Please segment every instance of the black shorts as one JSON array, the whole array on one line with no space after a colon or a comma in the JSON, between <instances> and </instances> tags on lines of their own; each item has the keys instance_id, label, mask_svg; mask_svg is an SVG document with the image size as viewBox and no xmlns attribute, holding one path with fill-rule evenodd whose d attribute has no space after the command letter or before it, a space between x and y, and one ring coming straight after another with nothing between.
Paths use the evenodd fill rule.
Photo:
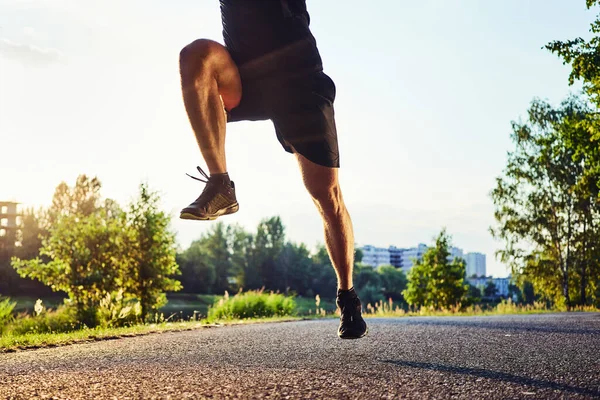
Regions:
<instances>
[{"instance_id":1,"label":"black shorts","mask_svg":"<svg viewBox=\"0 0 600 400\"><path fill-rule=\"evenodd\" d=\"M239 67L242 84L242 97L239 105L228 112L227 122L269 120L273 122L278 140L286 151L292 153L299 153L311 161L322 166L339 168L339 153L333 105L336 93L335 84L320 68L308 72L291 74L287 73L265 73L258 64Z\"/></svg>"}]
</instances>

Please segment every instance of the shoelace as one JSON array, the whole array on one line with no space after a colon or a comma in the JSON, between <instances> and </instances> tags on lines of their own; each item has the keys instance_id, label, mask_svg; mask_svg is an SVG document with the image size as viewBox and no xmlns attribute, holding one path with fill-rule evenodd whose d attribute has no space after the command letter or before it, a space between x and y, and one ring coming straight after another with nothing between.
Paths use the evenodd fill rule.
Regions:
<instances>
[{"instance_id":1,"label":"shoelace","mask_svg":"<svg viewBox=\"0 0 600 400\"><path fill-rule=\"evenodd\" d=\"M187 173L185 174L195 180L205 183L208 183L209 177L198 165L197 168L197 169L204 178L206 178L206 180L193 176Z\"/></svg>"}]
</instances>

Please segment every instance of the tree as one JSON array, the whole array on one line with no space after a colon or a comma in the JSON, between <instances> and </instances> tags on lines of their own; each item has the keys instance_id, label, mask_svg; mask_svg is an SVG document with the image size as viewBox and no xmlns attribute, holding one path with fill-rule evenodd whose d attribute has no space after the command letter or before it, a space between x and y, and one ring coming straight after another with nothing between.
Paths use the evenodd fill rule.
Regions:
<instances>
[{"instance_id":1,"label":"tree","mask_svg":"<svg viewBox=\"0 0 600 400\"><path fill-rule=\"evenodd\" d=\"M264 286L268 288L284 288L283 280L285 273L276 262L285 244L285 229L280 217L276 216L267 219L263 219L258 225L254 243L255 253L253 258Z\"/></svg>"},{"instance_id":2,"label":"tree","mask_svg":"<svg viewBox=\"0 0 600 400\"><path fill-rule=\"evenodd\" d=\"M600 64L598 60L600 57L600 20L598 16L592 24L589 31L595 35L587 42L580 37L575 39L564 41L556 40L551 42L546 45L546 49L556 54L563 59L563 63L572 65L572 70L569 79L569 84L573 85L576 80L582 80L584 85L584 90L590 97L595 104L600 104ZM600 0L586 0L586 5L588 9L599 4Z\"/></svg>"},{"instance_id":3,"label":"tree","mask_svg":"<svg viewBox=\"0 0 600 400\"><path fill-rule=\"evenodd\" d=\"M391 265L383 265L378 268L377 271L380 277L383 295L387 298L391 298L394 300L403 300L402 293L406 288L407 282L406 276L402 270Z\"/></svg>"},{"instance_id":4,"label":"tree","mask_svg":"<svg viewBox=\"0 0 600 400\"><path fill-rule=\"evenodd\" d=\"M465 261L459 258L454 258L450 263L450 237L444 229L436 239L435 246L428 248L421 260L415 259L415 264L408 275L408 286L403 292L405 299L410 305L431 307L437 309L444 309L462 305L465 300L468 287L464 282L465 268Z\"/></svg>"},{"instance_id":5,"label":"tree","mask_svg":"<svg viewBox=\"0 0 600 400\"><path fill-rule=\"evenodd\" d=\"M56 222L61 215L80 215L87 216L97 211L100 207L100 190L102 186L98 178L91 178L84 174L78 176L73 187L68 186L65 182L61 182L57 187L53 196L52 203L47 212L46 219L46 225L49 226Z\"/></svg>"},{"instance_id":6,"label":"tree","mask_svg":"<svg viewBox=\"0 0 600 400\"><path fill-rule=\"evenodd\" d=\"M130 204L127 219L129 229L128 246L127 252L131 258L129 264L130 268L125 284L128 293L136 297L140 302L142 320L146 320L151 313L166 304L165 292L181 290L181 283L171 277L180 274L176 259L175 235L169 229L170 217L163 212L159 210L159 197L157 193L149 190L148 185L144 183L140 185L138 199Z\"/></svg>"},{"instance_id":7,"label":"tree","mask_svg":"<svg viewBox=\"0 0 600 400\"><path fill-rule=\"evenodd\" d=\"M589 133L580 122L586 119L590 109L577 98L568 98L558 110L539 100L534 101L529 111L529 123L513 123L512 138L516 145L516 149L508 154L508 164L491 195L496 207L497 227L491 229L493 236L504 241L504 249L498 251L501 260L510 266L514 276L525 276L533 283L535 290L547 299L570 307L573 287L579 280L582 296L577 300L585 301L586 294L592 295L588 283L598 276L598 246L595 239L600 233L598 191L594 182L598 181L600 170L593 173L587 169L591 164L587 153L577 151L576 142L590 140Z\"/></svg>"},{"instance_id":8,"label":"tree","mask_svg":"<svg viewBox=\"0 0 600 400\"><path fill-rule=\"evenodd\" d=\"M482 293L480 288L470 284L468 284L467 297L468 302L471 304L477 303L481 301L481 299Z\"/></svg>"},{"instance_id":9,"label":"tree","mask_svg":"<svg viewBox=\"0 0 600 400\"><path fill-rule=\"evenodd\" d=\"M255 254L254 237L238 224L228 226L226 230L228 246L230 254L230 273L231 279L237 288L254 289L259 289L262 285L262 281L260 276L254 259Z\"/></svg>"},{"instance_id":10,"label":"tree","mask_svg":"<svg viewBox=\"0 0 600 400\"><path fill-rule=\"evenodd\" d=\"M129 265L127 240L124 233L127 229L125 217L107 218L105 211L101 210L86 216L76 214L59 216L50 228L48 237L43 239L40 255L48 258L47 263L38 257L30 260L12 259L13 266L21 276L38 280L56 291L64 291L76 308L79 322L88 326L97 325L96 311L101 299L108 293L114 292L123 285L127 269Z\"/></svg>"},{"instance_id":11,"label":"tree","mask_svg":"<svg viewBox=\"0 0 600 400\"><path fill-rule=\"evenodd\" d=\"M597 110L600 106L600 32L600 14L591 24L590 31L593 35L589 41L580 38L564 41L557 40L547 44L545 48L561 57L564 64L570 64L572 69L569 79L569 85L574 84L578 80L582 81L584 92L591 103L593 110L589 110L584 117L580 117L577 123L579 129L569 132L575 135L567 135L567 144L574 150L575 162L585 161L581 183L585 184L588 195L582 205L586 210L586 223L583 228L584 232L575 244L578 254L575 258L578 264L575 279L578 289L578 304L589 304L594 300L600 304L598 293L600 277L599 265L598 230L592 217L593 212L590 208L598 205L600 198L598 191L600 187L600 147L597 143L600 139L600 114ZM600 0L586 0L587 9L600 4Z\"/></svg>"},{"instance_id":12,"label":"tree","mask_svg":"<svg viewBox=\"0 0 600 400\"><path fill-rule=\"evenodd\" d=\"M497 288L493 280L489 280L486 284L486 285L484 289L484 296L488 298L495 298L497 294Z\"/></svg>"},{"instance_id":13,"label":"tree","mask_svg":"<svg viewBox=\"0 0 600 400\"><path fill-rule=\"evenodd\" d=\"M337 294L337 277L334 269L331 263L329 255L325 246L319 243L311 257L312 265L309 274L311 281L310 286L315 294L319 294L323 298L335 298Z\"/></svg>"},{"instance_id":14,"label":"tree","mask_svg":"<svg viewBox=\"0 0 600 400\"><path fill-rule=\"evenodd\" d=\"M304 244L297 245L288 241L284 246L276 262L279 269L283 272L282 277L281 286L276 288L288 293L291 289L299 295L307 295L310 289L311 273L312 264L309 252Z\"/></svg>"},{"instance_id":15,"label":"tree","mask_svg":"<svg viewBox=\"0 0 600 400\"><path fill-rule=\"evenodd\" d=\"M208 257L204 250L201 242L197 240L190 244L189 248L177 256L177 262L181 270L181 276L182 290L187 293L213 293L214 285L216 278L215 266L208 262Z\"/></svg>"}]
</instances>

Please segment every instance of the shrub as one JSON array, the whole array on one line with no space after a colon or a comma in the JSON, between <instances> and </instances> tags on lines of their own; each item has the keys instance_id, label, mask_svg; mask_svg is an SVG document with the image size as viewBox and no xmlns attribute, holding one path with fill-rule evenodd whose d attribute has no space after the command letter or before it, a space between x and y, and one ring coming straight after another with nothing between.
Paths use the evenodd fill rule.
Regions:
<instances>
[{"instance_id":1,"label":"shrub","mask_svg":"<svg viewBox=\"0 0 600 400\"><path fill-rule=\"evenodd\" d=\"M29 333L56 333L73 331L80 327L76 317L76 308L66 305L61 305L55 310L47 310L42 307L40 299L36 304L35 315L21 315L12 323L6 327L7 331L15 335L19 335Z\"/></svg>"},{"instance_id":2,"label":"shrub","mask_svg":"<svg viewBox=\"0 0 600 400\"><path fill-rule=\"evenodd\" d=\"M224 297L214 304L208 311L208 321L237 319L257 318L266 317L293 315L296 309L296 305L294 299L280 294L271 293L267 294L260 291L250 291L243 293L239 293L230 298L226 291Z\"/></svg>"},{"instance_id":3,"label":"shrub","mask_svg":"<svg viewBox=\"0 0 600 400\"><path fill-rule=\"evenodd\" d=\"M10 298L5 298L4 300L0 300L0 332L2 332L4 326L11 321L13 317L12 313L16 305L16 302L11 301Z\"/></svg>"},{"instance_id":4,"label":"shrub","mask_svg":"<svg viewBox=\"0 0 600 400\"><path fill-rule=\"evenodd\" d=\"M133 299L125 299L123 289L121 289L117 292L112 294L108 293L106 295L100 302L97 312L99 322L102 327L118 327L131 326L141 322L141 307L140 302Z\"/></svg>"}]
</instances>

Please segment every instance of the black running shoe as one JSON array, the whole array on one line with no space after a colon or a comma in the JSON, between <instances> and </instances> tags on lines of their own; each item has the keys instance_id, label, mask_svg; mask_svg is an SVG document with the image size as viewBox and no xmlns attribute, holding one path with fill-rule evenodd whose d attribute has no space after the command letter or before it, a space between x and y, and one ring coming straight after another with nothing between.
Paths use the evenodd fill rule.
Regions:
<instances>
[{"instance_id":1,"label":"black running shoe","mask_svg":"<svg viewBox=\"0 0 600 400\"><path fill-rule=\"evenodd\" d=\"M343 339L357 339L366 336L368 332L367 326L361 314L362 308L361 303L353 287L352 289L345 291L338 290L338 293L336 302L341 312L339 329L338 330L338 336Z\"/></svg>"},{"instance_id":2,"label":"black running shoe","mask_svg":"<svg viewBox=\"0 0 600 400\"><path fill-rule=\"evenodd\" d=\"M187 174L194 179L206 183L206 185L200 196L192 203L181 211L180 219L203 220L214 220L220 216L234 213L239 210L239 205L236 199L234 182L229 180L228 175L222 176L210 177L199 167L197 167L198 171L207 179L205 180Z\"/></svg>"}]
</instances>

